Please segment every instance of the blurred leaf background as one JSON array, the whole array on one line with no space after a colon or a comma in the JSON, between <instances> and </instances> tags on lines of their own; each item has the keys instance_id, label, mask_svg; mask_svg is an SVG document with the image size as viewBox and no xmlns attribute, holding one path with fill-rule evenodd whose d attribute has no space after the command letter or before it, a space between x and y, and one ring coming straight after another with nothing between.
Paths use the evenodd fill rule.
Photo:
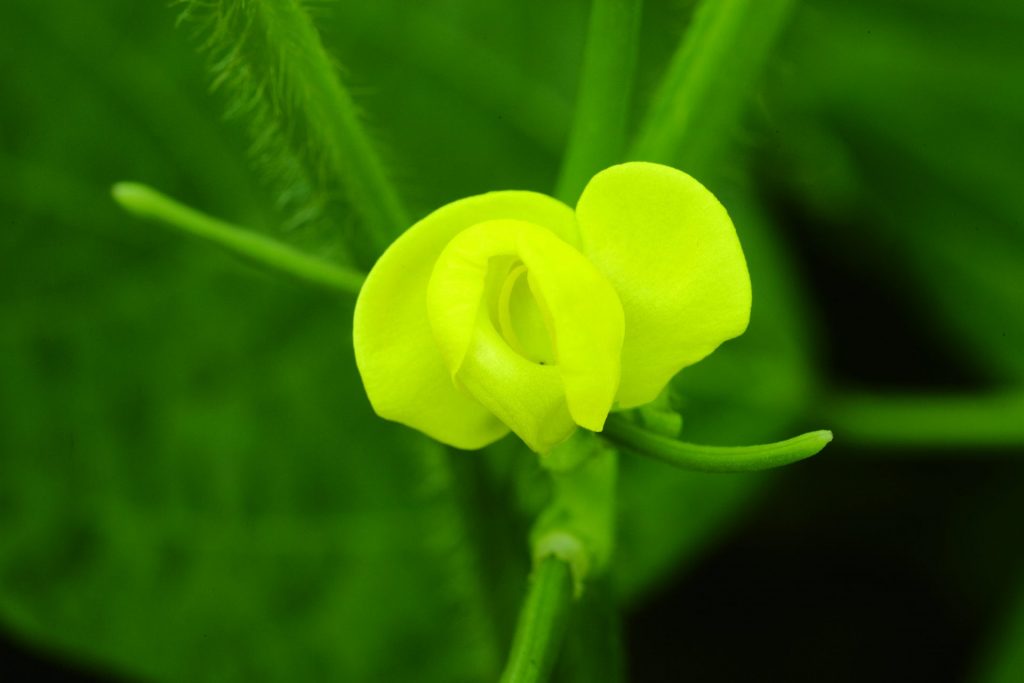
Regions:
<instances>
[{"instance_id":1,"label":"blurred leaf background","mask_svg":"<svg viewBox=\"0 0 1024 683\"><path fill-rule=\"evenodd\" d=\"M0 609L10 661L132 680L227 680L474 681L495 679L505 655L528 567L526 531L546 492L532 461L509 439L480 454L452 453L373 417L355 372L349 338L352 302L283 281L179 236L144 226L115 208L108 187L125 178L147 182L204 209L331 258L356 227L342 205L303 226L290 221L247 161L245 127L224 118L225 97L213 92L196 39L166 3L8 0L0 5ZM752 91L742 124L700 173L734 216L753 276L755 301L750 331L677 379L674 396L689 440L739 444L785 436L796 428L834 427L837 442L815 461L772 474L729 476L680 473L627 456L622 463L618 554L612 580L623 605L629 680L1024 681L1023 403L982 398L1024 392L1024 6L1013 0L802 1ZM588 13L587 2L380 1L318 3L315 18L416 216L462 196L502 187L552 191L570 120ZM633 118L639 119L692 12L692 2L647 0ZM957 397L968 438L949 444L928 413L879 428L900 407L887 396ZM588 680L568 655L559 680Z\"/></svg>"}]
</instances>

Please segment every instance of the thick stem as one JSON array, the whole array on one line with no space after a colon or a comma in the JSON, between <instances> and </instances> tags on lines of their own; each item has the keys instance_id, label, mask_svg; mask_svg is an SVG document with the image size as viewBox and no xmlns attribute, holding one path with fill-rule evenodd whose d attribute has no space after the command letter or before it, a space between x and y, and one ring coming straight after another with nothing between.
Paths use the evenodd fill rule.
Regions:
<instances>
[{"instance_id":1,"label":"thick stem","mask_svg":"<svg viewBox=\"0 0 1024 683\"><path fill-rule=\"evenodd\" d=\"M507 666L501 678L502 683L540 683L547 680L559 654L573 603L573 578L571 569L567 563L553 556L548 556L537 565L531 577L529 590L521 611Z\"/></svg>"},{"instance_id":2,"label":"thick stem","mask_svg":"<svg viewBox=\"0 0 1024 683\"><path fill-rule=\"evenodd\" d=\"M567 618L576 600L585 595L585 588L594 579L600 579L605 573L613 546L615 491L617 468L617 455L592 434L581 429L573 438L556 448L542 463L551 474L552 499L537 521L531 534L531 548L535 567L529 592L523 606L506 671L502 679L504 683L546 680L562 646Z\"/></svg>"},{"instance_id":3,"label":"thick stem","mask_svg":"<svg viewBox=\"0 0 1024 683\"><path fill-rule=\"evenodd\" d=\"M557 185L556 195L568 203L575 202L589 178L601 169L620 161L625 146L625 133L637 52L637 42L642 4L641 0L593 0L582 71L569 141Z\"/></svg>"}]
</instances>

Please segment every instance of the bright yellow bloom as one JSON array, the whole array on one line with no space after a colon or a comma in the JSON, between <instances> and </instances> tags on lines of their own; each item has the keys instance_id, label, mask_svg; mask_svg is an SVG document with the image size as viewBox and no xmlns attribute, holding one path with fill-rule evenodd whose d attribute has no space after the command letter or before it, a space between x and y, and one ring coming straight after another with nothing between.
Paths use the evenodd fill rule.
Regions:
<instances>
[{"instance_id":1,"label":"bright yellow bloom","mask_svg":"<svg viewBox=\"0 0 1024 683\"><path fill-rule=\"evenodd\" d=\"M440 441L464 449L478 449L513 431L535 451L543 452L570 436L577 426L600 432L610 410L632 408L652 401L679 370L702 359L723 342L745 331L751 302L749 275L733 225L725 209L705 187L683 172L658 164L634 162L607 168L590 180L575 210L546 195L522 191L493 192L452 202L420 220L391 245L368 275L356 304L354 326L355 358L371 403L381 417L408 425Z\"/></svg>"}]
</instances>

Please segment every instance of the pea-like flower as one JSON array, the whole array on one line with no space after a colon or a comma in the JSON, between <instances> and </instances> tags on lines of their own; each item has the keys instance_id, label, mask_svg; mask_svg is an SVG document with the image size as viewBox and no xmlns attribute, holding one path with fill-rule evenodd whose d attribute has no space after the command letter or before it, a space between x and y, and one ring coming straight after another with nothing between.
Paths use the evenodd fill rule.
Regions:
<instances>
[{"instance_id":1,"label":"pea-like flower","mask_svg":"<svg viewBox=\"0 0 1024 683\"><path fill-rule=\"evenodd\" d=\"M610 410L634 408L654 400L679 370L700 360L747 327L751 302L750 282L742 250L727 211L707 189L684 172L662 165L635 161L608 168L590 179L574 210L547 195L524 191L499 191L462 199L441 207L412 226L389 247L370 272L357 300L354 322L354 353L370 401L379 416L410 426L448 445L478 450L513 431L533 450L542 453L569 437L578 426L600 432Z\"/></svg>"}]
</instances>

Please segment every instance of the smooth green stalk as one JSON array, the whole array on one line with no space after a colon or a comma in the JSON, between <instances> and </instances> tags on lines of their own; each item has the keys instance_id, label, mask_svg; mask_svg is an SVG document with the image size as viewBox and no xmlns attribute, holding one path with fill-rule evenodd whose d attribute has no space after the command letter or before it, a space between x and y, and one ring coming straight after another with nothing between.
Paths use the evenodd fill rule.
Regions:
<instances>
[{"instance_id":1,"label":"smooth green stalk","mask_svg":"<svg viewBox=\"0 0 1024 683\"><path fill-rule=\"evenodd\" d=\"M501 683L541 683L547 680L556 661L563 641L573 602L573 582L572 573L568 564L553 556L549 556L537 565L530 579L530 587L521 611L507 666L501 678Z\"/></svg>"},{"instance_id":2,"label":"smooth green stalk","mask_svg":"<svg viewBox=\"0 0 1024 683\"><path fill-rule=\"evenodd\" d=\"M620 161L624 150L626 126L635 67L642 0L594 0L592 5L582 70L572 127L557 186L556 196L570 204L577 199L588 179L600 170Z\"/></svg>"},{"instance_id":3,"label":"smooth green stalk","mask_svg":"<svg viewBox=\"0 0 1024 683\"><path fill-rule=\"evenodd\" d=\"M807 433L787 440L769 444L734 447L710 446L687 443L649 431L618 415L613 415L608 418L603 435L616 444L628 450L657 459L685 470L724 473L758 471L790 464L810 457L821 451L834 438L831 431L823 430Z\"/></svg>"},{"instance_id":4,"label":"smooth green stalk","mask_svg":"<svg viewBox=\"0 0 1024 683\"><path fill-rule=\"evenodd\" d=\"M154 220L212 242L248 259L275 270L281 271L310 283L354 294L358 292L364 279L362 273L313 257L270 238L209 216L182 204L144 185L124 182L116 184L112 190L113 197L123 208L138 216Z\"/></svg>"},{"instance_id":5,"label":"smooth green stalk","mask_svg":"<svg viewBox=\"0 0 1024 683\"><path fill-rule=\"evenodd\" d=\"M614 517L617 474L617 453L606 445L591 432L581 429L568 441L556 447L555 451L574 451L575 455L554 457L550 454L540 461L542 465L549 468L552 485L552 499L535 524L531 534L534 561L538 562L549 555L554 555L569 563L573 570L577 594L581 595L589 578L602 574L610 561L614 544ZM573 463L568 467L550 467L555 463L559 465Z\"/></svg>"},{"instance_id":6,"label":"smooth green stalk","mask_svg":"<svg viewBox=\"0 0 1024 683\"><path fill-rule=\"evenodd\" d=\"M562 454L549 456L542 464L552 476L552 498L534 525L530 540L535 570L530 589L523 606L507 667L502 679L504 683L546 680L561 648L566 629L565 623L577 599L586 597L585 587L605 576L614 540L615 493L617 470L617 452L606 447L593 433L580 430L574 437L556 448Z\"/></svg>"},{"instance_id":7,"label":"smooth green stalk","mask_svg":"<svg viewBox=\"0 0 1024 683\"><path fill-rule=\"evenodd\" d=\"M825 405L822 417L842 432L844 439L864 444L905 447L1019 447L1024 445L1024 391L986 396L913 396L855 395L840 397Z\"/></svg>"},{"instance_id":8,"label":"smooth green stalk","mask_svg":"<svg viewBox=\"0 0 1024 683\"><path fill-rule=\"evenodd\" d=\"M629 159L651 161L679 165L692 173L703 173L733 132L755 82L794 4L794 0L703 0L697 9L691 24L685 33L656 92L629 152Z\"/></svg>"}]
</instances>

